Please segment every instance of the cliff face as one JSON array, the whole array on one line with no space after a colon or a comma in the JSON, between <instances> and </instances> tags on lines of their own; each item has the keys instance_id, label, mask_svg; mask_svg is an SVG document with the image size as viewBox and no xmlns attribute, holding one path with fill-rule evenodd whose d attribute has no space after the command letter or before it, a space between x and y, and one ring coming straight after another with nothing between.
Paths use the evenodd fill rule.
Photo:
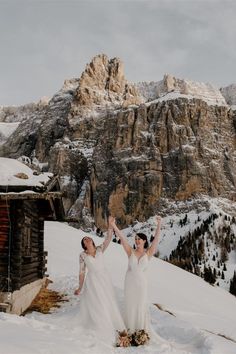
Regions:
<instances>
[{"instance_id":1,"label":"cliff face","mask_svg":"<svg viewBox=\"0 0 236 354\"><path fill-rule=\"evenodd\" d=\"M236 105L236 84L232 84L228 86L220 89L220 90L222 94L225 98L226 102L231 106L232 106L235 111Z\"/></svg>"},{"instance_id":2,"label":"cliff face","mask_svg":"<svg viewBox=\"0 0 236 354\"><path fill-rule=\"evenodd\" d=\"M204 101L179 98L175 100L160 102L119 111L113 115L99 118L94 121L90 120L81 122L76 133L77 138L83 139L84 131L89 132L91 138L96 140L93 155L90 182L92 198L91 211L100 226L104 226L105 217L110 209L119 217L124 224L129 224L136 219L143 220L154 214L158 207L160 198L186 199L201 194L208 194L212 196L220 195L231 198L235 197L236 185L235 143L236 143L232 116L226 107L208 106Z\"/></svg>"},{"instance_id":3,"label":"cliff face","mask_svg":"<svg viewBox=\"0 0 236 354\"><path fill-rule=\"evenodd\" d=\"M183 200L204 194L212 196L223 196L233 200L236 195L236 131L234 126L235 118L233 112L226 103L220 93L211 94L210 104L203 99L193 97L193 85L188 84L190 95L186 92L179 93L179 87L185 87L182 81L174 80L176 92L164 92L162 87L162 94L158 93L154 84L133 86L125 80L122 63L117 59L109 60L104 54L93 59L79 79L67 80L62 89L45 105L31 113L28 118L21 122L16 130L0 149L0 155L15 157L23 155L36 158L41 162L47 162L49 170L60 175L62 187L65 192L65 204L70 218L90 226L93 217L97 226L105 229L108 214L113 213L124 226L136 220L144 220L158 211L163 198ZM197 97L206 97L208 91L204 88L203 92L198 92ZM144 97L144 91L149 93L149 97Z\"/></svg>"}]
</instances>

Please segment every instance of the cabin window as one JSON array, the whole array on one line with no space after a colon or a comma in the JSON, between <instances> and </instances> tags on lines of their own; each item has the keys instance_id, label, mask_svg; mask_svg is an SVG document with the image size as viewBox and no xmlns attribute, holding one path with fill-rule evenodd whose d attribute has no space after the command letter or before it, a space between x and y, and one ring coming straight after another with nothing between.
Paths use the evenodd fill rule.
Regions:
<instances>
[{"instance_id":1,"label":"cabin window","mask_svg":"<svg viewBox=\"0 0 236 354\"><path fill-rule=\"evenodd\" d=\"M31 236L32 232L31 223L31 218L27 216L25 216L25 223L23 232L22 247L22 255L25 256L31 256Z\"/></svg>"}]
</instances>

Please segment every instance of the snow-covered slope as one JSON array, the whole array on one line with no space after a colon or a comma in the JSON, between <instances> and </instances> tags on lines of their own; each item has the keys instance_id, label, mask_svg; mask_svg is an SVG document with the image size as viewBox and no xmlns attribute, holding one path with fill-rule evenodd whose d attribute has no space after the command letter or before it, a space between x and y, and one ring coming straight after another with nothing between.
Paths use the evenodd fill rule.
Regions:
<instances>
[{"instance_id":1,"label":"snow-covered slope","mask_svg":"<svg viewBox=\"0 0 236 354\"><path fill-rule=\"evenodd\" d=\"M204 241L204 253L198 263L193 260L193 265L199 267L199 274L204 272L204 267L210 266L213 272L215 267L216 273L216 279L215 284L229 291L230 282L236 269L236 225L234 216L236 212L236 203L223 198L211 198L208 196L202 196L201 199L194 199L190 201L184 201L166 202L166 210L163 212L168 215L163 218L163 222L158 251L158 256L162 259L169 259L170 255L178 248L180 240L186 240L190 234L193 235L194 231L202 227L207 220L215 214L215 219L211 221L208 231L202 231L202 238ZM151 217L145 222L136 222L134 225L122 230L128 237L135 232L144 232L149 238L153 235L155 228L155 218ZM230 251L227 246L225 259L222 262L222 246L227 242L222 242L225 238L227 228L230 232L231 244ZM191 243L192 251L199 241L199 239ZM183 262L185 259L180 252L179 255ZM129 241L133 246L133 240L131 236ZM224 279L222 279L222 271L224 274ZM216 240L217 237L222 241ZM187 222L183 222L185 218Z\"/></svg>"},{"instance_id":2,"label":"snow-covered slope","mask_svg":"<svg viewBox=\"0 0 236 354\"><path fill-rule=\"evenodd\" d=\"M122 353L127 354L132 353L199 354L234 354L236 350L236 323L235 313L236 309L236 299L224 290L211 286L199 278L159 259L153 258L150 264L149 279L150 301L159 304L165 309L172 312L174 316L167 312L158 310L155 306L151 306L151 313L152 323L155 329L164 340L159 346L151 344L144 347L127 349L113 348L86 334L80 335L76 323L76 311L79 300L73 293L78 281L78 264L81 248L80 243L84 233L81 231L56 222L46 222L46 233L45 246L48 251L48 272L53 282L52 287L67 294L69 301L52 314L48 315L33 313L24 317L4 314L0 314L0 354L47 354ZM111 275L120 303L122 303L123 295L123 284L127 263L127 259L120 245L112 243L104 256ZM103 242L101 238L93 236L96 244ZM222 337L224 335L229 337L233 340Z\"/></svg>"},{"instance_id":3,"label":"snow-covered slope","mask_svg":"<svg viewBox=\"0 0 236 354\"><path fill-rule=\"evenodd\" d=\"M149 293L151 302L160 304L165 308L179 315L183 319L188 319L190 315L189 312L195 312L195 316L191 321L203 328L231 336L235 336L236 341L236 319L232 309L236 309L236 298L223 290L210 285L200 278L157 258L153 258L150 264L149 279L150 289ZM78 256L82 249L80 244L81 236L86 234L65 225L60 225L60 233L62 237L58 236L59 223L46 223L46 230L47 234L52 236L46 238L46 247L49 253L48 258L48 272L50 276L55 278L59 276L74 275L78 275ZM111 273L114 284L118 288L123 289L124 278L127 265L127 258L121 246L116 244L112 243L105 255L107 266ZM96 244L102 243L102 239L95 236L94 240ZM226 329L225 325L227 322L235 325ZM222 306L226 301L228 305ZM60 246L54 247L60 243ZM70 259L67 258L70 253ZM219 321L215 320L219 317ZM198 300L203 297L201 301Z\"/></svg>"}]
</instances>

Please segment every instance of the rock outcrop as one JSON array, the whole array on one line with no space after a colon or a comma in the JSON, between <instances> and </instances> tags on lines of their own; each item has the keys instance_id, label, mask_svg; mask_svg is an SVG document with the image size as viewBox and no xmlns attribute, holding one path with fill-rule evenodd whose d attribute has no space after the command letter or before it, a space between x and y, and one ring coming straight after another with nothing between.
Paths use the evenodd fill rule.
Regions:
<instances>
[{"instance_id":1,"label":"rock outcrop","mask_svg":"<svg viewBox=\"0 0 236 354\"><path fill-rule=\"evenodd\" d=\"M236 84L232 84L228 86L220 89L220 90L226 101L228 105L230 105L235 111L236 109Z\"/></svg>"},{"instance_id":2,"label":"rock outcrop","mask_svg":"<svg viewBox=\"0 0 236 354\"><path fill-rule=\"evenodd\" d=\"M223 196L230 199L236 199L236 126L234 113L226 103L221 93L208 85L187 83L167 75L161 83L139 84L135 86L128 83L124 76L123 65L119 59L109 59L104 55L99 55L93 59L79 79L66 80L63 87L50 101L31 112L27 119L23 119L16 130L0 148L0 155L11 157L27 156L48 164L48 169L60 176L62 187L65 192L65 204L70 220L86 227L91 227L93 217L97 226L102 229L106 228L108 213L114 214L123 226L132 223L137 219L144 220L158 211L160 207L160 201L164 199L183 200L194 198L202 194L213 196Z\"/></svg>"},{"instance_id":3,"label":"rock outcrop","mask_svg":"<svg viewBox=\"0 0 236 354\"><path fill-rule=\"evenodd\" d=\"M140 104L141 100L134 85L128 83L124 75L124 66L120 59L114 58L109 60L106 55L102 54L95 57L86 67L79 80L79 85L75 92L71 113L73 117L78 115L85 114L85 111L100 111L101 108L117 108L126 107L132 104Z\"/></svg>"},{"instance_id":4,"label":"rock outcrop","mask_svg":"<svg viewBox=\"0 0 236 354\"><path fill-rule=\"evenodd\" d=\"M193 98L201 99L210 105L215 105L226 106L227 104L223 94L220 90L216 88L212 85L208 83L204 83L196 82L184 79L180 79L173 76L169 74L165 74L163 80L156 82L149 82L151 83L143 82L139 83L135 85L140 96L143 97L144 101L151 101L158 98L163 97L170 93L176 93L180 95L187 95Z\"/></svg>"}]
</instances>

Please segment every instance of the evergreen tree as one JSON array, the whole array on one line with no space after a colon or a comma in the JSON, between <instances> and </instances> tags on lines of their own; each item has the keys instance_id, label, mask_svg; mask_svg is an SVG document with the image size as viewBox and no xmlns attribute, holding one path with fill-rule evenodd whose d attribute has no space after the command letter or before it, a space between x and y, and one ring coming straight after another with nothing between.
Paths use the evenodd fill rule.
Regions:
<instances>
[{"instance_id":1,"label":"evergreen tree","mask_svg":"<svg viewBox=\"0 0 236 354\"><path fill-rule=\"evenodd\" d=\"M210 283L210 284L214 284L216 279L216 278L213 273L211 268L210 266L208 267L204 267L204 280Z\"/></svg>"},{"instance_id":2,"label":"evergreen tree","mask_svg":"<svg viewBox=\"0 0 236 354\"><path fill-rule=\"evenodd\" d=\"M224 262L228 260L228 253L226 248L224 247L226 246L222 246L221 251L221 261Z\"/></svg>"},{"instance_id":3,"label":"evergreen tree","mask_svg":"<svg viewBox=\"0 0 236 354\"><path fill-rule=\"evenodd\" d=\"M182 224L185 225L186 225L187 221L187 214L186 214L183 220Z\"/></svg>"},{"instance_id":4,"label":"evergreen tree","mask_svg":"<svg viewBox=\"0 0 236 354\"><path fill-rule=\"evenodd\" d=\"M214 266L213 273L215 280L217 276L215 267Z\"/></svg>"},{"instance_id":5,"label":"evergreen tree","mask_svg":"<svg viewBox=\"0 0 236 354\"><path fill-rule=\"evenodd\" d=\"M234 274L231 280L230 281L230 285L229 292L234 295L236 296L236 271L234 271Z\"/></svg>"}]
</instances>

